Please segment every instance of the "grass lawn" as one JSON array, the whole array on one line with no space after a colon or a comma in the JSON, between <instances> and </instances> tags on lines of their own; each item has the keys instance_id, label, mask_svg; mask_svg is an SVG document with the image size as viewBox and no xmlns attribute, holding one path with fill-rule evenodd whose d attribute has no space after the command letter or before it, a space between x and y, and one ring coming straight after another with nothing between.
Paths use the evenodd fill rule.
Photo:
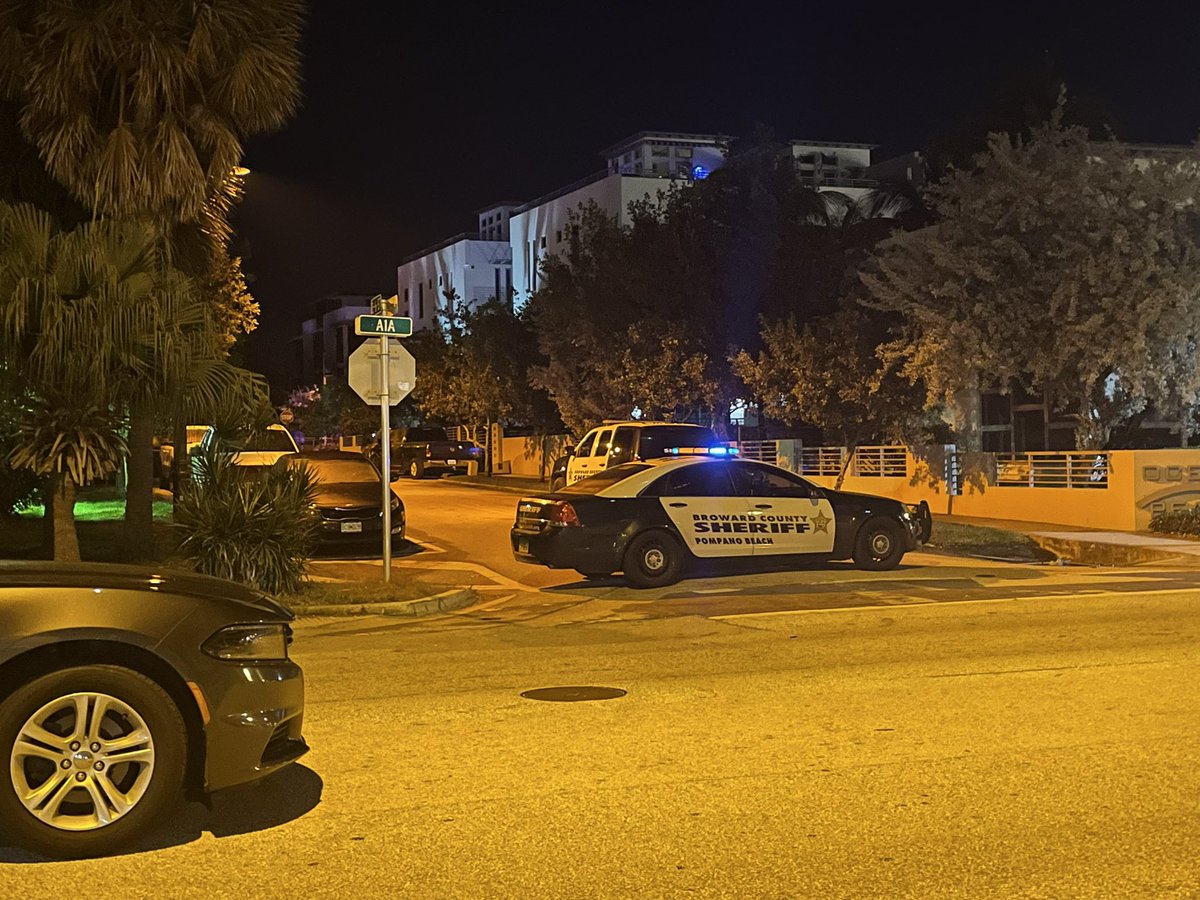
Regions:
<instances>
[{"instance_id":1,"label":"grass lawn","mask_svg":"<svg viewBox=\"0 0 1200 900\"><path fill-rule=\"evenodd\" d=\"M395 577L388 585L380 581L336 583L330 582L310 582L305 584L299 593L281 596L281 602L298 607L317 605L353 605L383 603L419 599L451 589L455 586L424 582L402 576Z\"/></svg>"},{"instance_id":2,"label":"grass lawn","mask_svg":"<svg viewBox=\"0 0 1200 900\"><path fill-rule=\"evenodd\" d=\"M1041 548L1028 536L1022 533L989 527L948 522L935 518L929 546L952 553L1033 561L1047 561L1055 559L1055 555Z\"/></svg>"},{"instance_id":3,"label":"grass lawn","mask_svg":"<svg viewBox=\"0 0 1200 900\"><path fill-rule=\"evenodd\" d=\"M123 523L124 501L101 496L97 498L86 498L76 502L75 513L81 556L84 561L123 562L128 560ZM40 505L22 511L15 517L0 519L0 559L47 559L51 556L42 549L43 510ZM151 553L143 555L139 561L154 561L169 562L174 551L175 541L171 525L172 503L156 500L153 505L154 519L154 546Z\"/></svg>"}]
</instances>

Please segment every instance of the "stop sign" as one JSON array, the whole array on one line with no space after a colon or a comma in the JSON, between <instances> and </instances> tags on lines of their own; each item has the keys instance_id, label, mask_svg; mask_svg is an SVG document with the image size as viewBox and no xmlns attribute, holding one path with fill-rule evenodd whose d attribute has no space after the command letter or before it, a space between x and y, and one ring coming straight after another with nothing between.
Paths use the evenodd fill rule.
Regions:
<instances>
[{"instance_id":1,"label":"stop sign","mask_svg":"<svg viewBox=\"0 0 1200 900\"><path fill-rule=\"evenodd\" d=\"M348 381L350 387L369 405L380 405L381 385L380 356L380 340L368 340L349 356ZM416 372L415 358L396 340L389 340L389 405L395 405L410 393L415 384Z\"/></svg>"}]
</instances>

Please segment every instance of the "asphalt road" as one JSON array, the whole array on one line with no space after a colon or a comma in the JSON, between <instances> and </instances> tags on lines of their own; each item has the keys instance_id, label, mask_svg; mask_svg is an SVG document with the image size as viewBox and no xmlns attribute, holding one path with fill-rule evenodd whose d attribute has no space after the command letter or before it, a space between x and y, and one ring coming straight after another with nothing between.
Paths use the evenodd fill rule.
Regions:
<instances>
[{"instance_id":1,"label":"asphalt road","mask_svg":"<svg viewBox=\"0 0 1200 900\"><path fill-rule=\"evenodd\" d=\"M505 543L517 497L440 482L401 483L421 552L397 560L397 568L438 565L481 590L484 602L451 615L412 620L374 617L302 620L293 651L308 675L308 758L260 785L217 795L210 810L191 803L146 846L107 860L52 864L0 847L0 897L69 897L86 890L125 897L1052 897L1200 897L1200 580L1196 571L1022 566L913 553L896 573L862 573L844 565L695 577L660 592L633 592L616 579L599 583L514 562ZM527 690L568 686L607 686L627 693L604 701L542 702L520 696ZM377 577L378 561L349 564Z\"/></svg>"},{"instance_id":2,"label":"asphalt road","mask_svg":"<svg viewBox=\"0 0 1200 900\"><path fill-rule=\"evenodd\" d=\"M563 626L535 620L486 628L395 631L366 619L302 623L294 652L307 671L309 757L261 786L218 796L211 814L195 803L163 830L155 848L104 860L49 864L0 849L0 897L58 897L90 892L126 897L998 897L1194 897L1200 894L1200 742L1200 593L1178 593L968 602L711 618L692 616ZM520 697L528 689L566 685L611 686L628 692L616 700L550 704Z\"/></svg>"}]
</instances>

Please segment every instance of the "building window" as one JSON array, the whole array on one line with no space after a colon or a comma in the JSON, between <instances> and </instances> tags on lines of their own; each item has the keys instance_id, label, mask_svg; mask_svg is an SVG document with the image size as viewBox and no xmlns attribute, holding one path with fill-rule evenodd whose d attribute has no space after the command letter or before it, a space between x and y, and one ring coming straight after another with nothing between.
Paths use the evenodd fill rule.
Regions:
<instances>
[{"instance_id":1,"label":"building window","mask_svg":"<svg viewBox=\"0 0 1200 900\"><path fill-rule=\"evenodd\" d=\"M494 296L497 300L501 300L501 274L500 267L494 267Z\"/></svg>"},{"instance_id":2,"label":"building window","mask_svg":"<svg viewBox=\"0 0 1200 900\"><path fill-rule=\"evenodd\" d=\"M556 243L561 243L563 240L563 232L561 228L556 231Z\"/></svg>"},{"instance_id":3,"label":"building window","mask_svg":"<svg viewBox=\"0 0 1200 900\"><path fill-rule=\"evenodd\" d=\"M512 278L512 271L511 267L505 267L505 298L511 311L513 299Z\"/></svg>"},{"instance_id":4,"label":"building window","mask_svg":"<svg viewBox=\"0 0 1200 900\"><path fill-rule=\"evenodd\" d=\"M540 239L540 245L541 249L546 249L547 245L547 238L543 235Z\"/></svg>"},{"instance_id":5,"label":"building window","mask_svg":"<svg viewBox=\"0 0 1200 900\"><path fill-rule=\"evenodd\" d=\"M425 316L424 291L424 282L418 284L418 318L423 320Z\"/></svg>"},{"instance_id":6,"label":"building window","mask_svg":"<svg viewBox=\"0 0 1200 900\"><path fill-rule=\"evenodd\" d=\"M404 288L404 307L410 317L412 316L412 310L410 296L410 288Z\"/></svg>"}]
</instances>

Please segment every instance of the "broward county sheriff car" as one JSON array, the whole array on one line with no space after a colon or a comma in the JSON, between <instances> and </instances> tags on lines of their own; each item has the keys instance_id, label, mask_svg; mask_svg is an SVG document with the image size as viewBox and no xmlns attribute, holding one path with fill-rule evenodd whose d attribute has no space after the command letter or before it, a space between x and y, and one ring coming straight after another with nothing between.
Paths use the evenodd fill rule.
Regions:
<instances>
[{"instance_id":1,"label":"broward county sheriff car","mask_svg":"<svg viewBox=\"0 0 1200 900\"><path fill-rule=\"evenodd\" d=\"M551 475L551 489L556 491L618 464L663 457L670 448L693 448L701 450L720 445L720 441L709 428L693 424L635 420L606 420L601 426L591 429L568 455L555 460Z\"/></svg>"},{"instance_id":2,"label":"broward county sheriff car","mask_svg":"<svg viewBox=\"0 0 1200 900\"><path fill-rule=\"evenodd\" d=\"M688 564L697 559L762 557L851 558L862 569L888 569L897 566L905 553L929 537L930 519L927 505L915 509L895 500L822 488L780 467L736 458L736 450L714 446L700 455L671 454L663 458L616 465L556 492L520 499L510 537L516 559L557 568L574 568L586 577L601 577L620 570L633 587L659 587L679 580Z\"/></svg>"}]
</instances>

